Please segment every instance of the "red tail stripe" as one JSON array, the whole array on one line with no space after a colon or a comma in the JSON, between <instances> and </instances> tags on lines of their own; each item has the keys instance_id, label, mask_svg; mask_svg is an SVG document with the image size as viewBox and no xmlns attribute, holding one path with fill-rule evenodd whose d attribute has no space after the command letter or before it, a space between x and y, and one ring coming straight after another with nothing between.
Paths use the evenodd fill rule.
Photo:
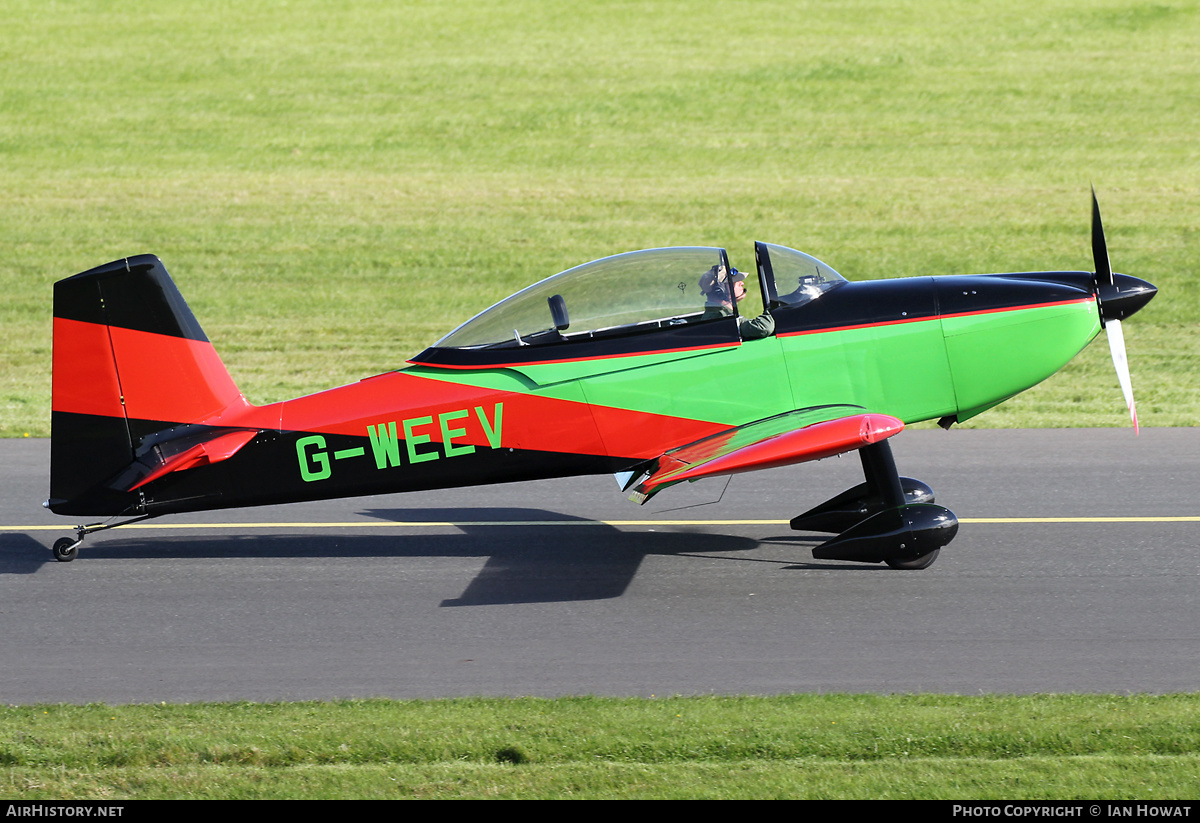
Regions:
<instances>
[{"instance_id":1,"label":"red tail stripe","mask_svg":"<svg viewBox=\"0 0 1200 823\"><path fill-rule=\"evenodd\" d=\"M55 317L53 328L53 348L52 407L54 411L115 417L124 417L124 411L121 401L121 389L113 359L112 348L106 326Z\"/></svg>"},{"instance_id":2,"label":"red tail stripe","mask_svg":"<svg viewBox=\"0 0 1200 823\"><path fill-rule=\"evenodd\" d=\"M203 420L232 405L246 403L210 342L156 334L117 327L109 327L129 417L150 420L193 422Z\"/></svg>"},{"instance_id":3,"label":"red tail stripe","mask_svg":"<svg viewBox=\"0 0 1200 823\"><path fill-rule=\"evenodd\" d=\"M53 409L59 411L175 422L200 422L231 406L246 405L243 398L210 342L56 318L54 330L54 378Z\"/></svg>"}]
</instances>

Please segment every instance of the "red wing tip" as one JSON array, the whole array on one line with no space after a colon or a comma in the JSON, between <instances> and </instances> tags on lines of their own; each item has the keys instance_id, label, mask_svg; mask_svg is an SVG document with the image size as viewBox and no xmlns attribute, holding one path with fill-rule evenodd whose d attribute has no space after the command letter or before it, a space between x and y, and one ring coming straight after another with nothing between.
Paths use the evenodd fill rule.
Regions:
<instances>
[{"instance_id":1,"label":"red wing tip","mask_svg":"<svg viewBox=\"0 0 1200 823\"><path fill-rule=\"evenodd\" d=\"M866 414L862 416L860 432L864 443L873 444L896 434L903 430L905 426L904 422L889 415L877 414Z\"/></svg>"}]
</instances>

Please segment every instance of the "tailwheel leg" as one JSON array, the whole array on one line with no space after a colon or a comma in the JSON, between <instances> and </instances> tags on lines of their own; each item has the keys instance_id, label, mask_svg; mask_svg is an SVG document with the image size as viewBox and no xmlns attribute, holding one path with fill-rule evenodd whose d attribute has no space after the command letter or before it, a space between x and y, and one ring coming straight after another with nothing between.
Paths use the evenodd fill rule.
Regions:
<instances>
[{"instance_id":1,"label":"tailwheel leg","mask_svg":"<svg viewBox=\"0 0 1200 823\"><path fill-rule=\"evenodd\" d=\"M56 560L60 562L72 562L78 555L79 549L87 535L96 532L110 529L147 519L155 515L147 514L116 523L109 522L86 525L80 525L75 527L76 538L65 537L58 540L53 544L52 551Z\"/></svg>"},{"instance_id":2,"label":"tailwheel leg","mask_svg":"<svg viewBox=\"0 0 1200 823\"><path fill-rule=\"evenodd\" d=\"M924 569L933 563L942 547L948 544L956 535L958 522L954 514L944 507L933 503L933 492L922 482L899 477L889 443L883 441L859 450L866 482L793 519L792 528L837 531L838 535L813 549L814 558L873 563L882 562L895 569Z\"/></svg>"}]
</instances>

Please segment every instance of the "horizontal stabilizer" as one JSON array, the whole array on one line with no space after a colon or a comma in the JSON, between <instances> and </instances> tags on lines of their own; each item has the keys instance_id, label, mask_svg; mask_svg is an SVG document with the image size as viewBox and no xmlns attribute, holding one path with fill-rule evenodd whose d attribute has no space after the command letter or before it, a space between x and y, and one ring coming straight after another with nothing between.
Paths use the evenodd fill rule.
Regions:
<instances>
[{"instance_id":1,"label":"horizontal stabilizer","mask_svg":"<svg viewBox=\"0 0 1200 823\"><path fill-rule=\"evenodd\" d=\"M132 491L170 473L220 462L230 458L258 434L258 430L242 430L225 433L213 432L213 438L186 447L167 456L173 450L166 448L174 441L169 441L151 450L149 454L133 464L132 469L142 466L149 469L149 473L123 490ZM190 443L193 438L186 438Z\"/></svg>"},{"instance_id":2,"label":"horizontal stabilizer","mask_svg":"<svg viewBox=\"0 0 1200 823\"><path fill-rule=\"evenodd\" d=\"M867 412L858 406L835 405L798 410L739 426L667 452L651 463L634 484L631 499L643 503L663 488L684 481L777 467L816 460L855 450L887 438L904 430L903 421L889 415Z\"/></svg>"}]
</instances>

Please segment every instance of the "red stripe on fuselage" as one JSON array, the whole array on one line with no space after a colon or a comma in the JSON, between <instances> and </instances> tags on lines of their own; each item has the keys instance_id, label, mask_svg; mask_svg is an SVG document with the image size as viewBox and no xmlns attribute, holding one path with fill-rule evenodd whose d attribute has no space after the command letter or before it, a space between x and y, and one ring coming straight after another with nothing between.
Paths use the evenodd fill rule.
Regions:
<instances>
[{"instance_id":1,"label":"red stripe on fuselage","mask_svg":"<svg viewBox=\"0 0 1200 823\"><path fill-rule=\"evenodd\" d=\"M724 430L729 425L625 409L589 405L582 402L469 385L393 371L338 388L273 405L248 409L243 413L221 416L221 425L280 426L283 430L367 437L368 428L395 423L398 437L404 437L405 423L416 437L429 437L431 442L443 442L447 432L455 445L490 446L499 426L500 447L505 448L642 458L655 457L668 448ZM597 427L597 419L602 420L604 432L621 431L620 442L606 447ZM668 432L669 442L664 442L663 433Z\"/></svg>"}]
</instances>

